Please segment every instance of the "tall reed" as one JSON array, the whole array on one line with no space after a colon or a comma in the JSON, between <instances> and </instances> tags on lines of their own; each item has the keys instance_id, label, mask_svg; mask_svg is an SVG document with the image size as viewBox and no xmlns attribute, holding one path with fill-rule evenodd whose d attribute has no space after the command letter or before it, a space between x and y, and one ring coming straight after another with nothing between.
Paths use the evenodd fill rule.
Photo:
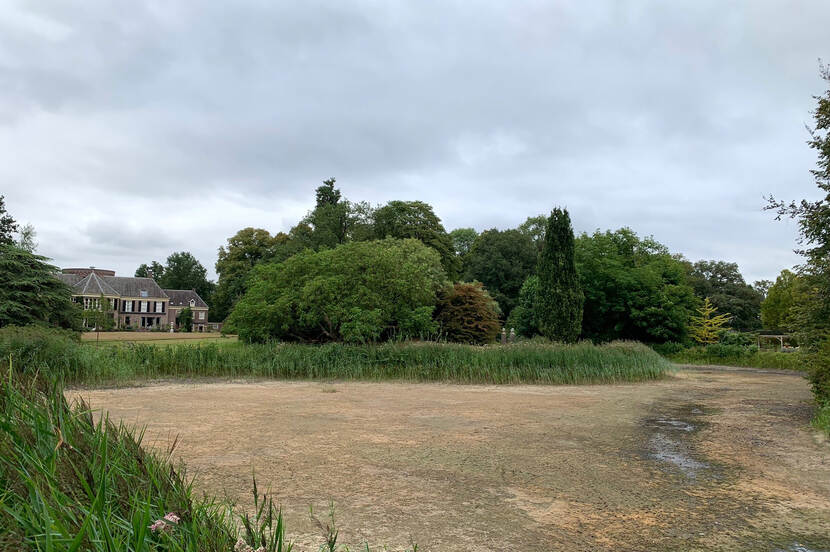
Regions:
<instances>
[{"instance_id":1,"label":"tall reed","mask_svg":"<svg viewBox=\"0 0 830 552\"><path fill-rule=\"evenodd\" d=\"M165 347L137 344L98 346L78 343L68 338L17 338L0 329L0 360L12 353L31 366L58 375L71 384L94 385L163 378L248 377L287 379L392 380L503 384L535 383L542 384L576 384L629 382L660 378L671 369L671 364L649 348L635 342L618 342L602 345L583 343L568 345L530 342L510 345L473 346L425 342L386 343L375 345L346 345L342 344L308 345L277 343L257 345L235 344L187 344Z\"/></svg>"}]
</instances>

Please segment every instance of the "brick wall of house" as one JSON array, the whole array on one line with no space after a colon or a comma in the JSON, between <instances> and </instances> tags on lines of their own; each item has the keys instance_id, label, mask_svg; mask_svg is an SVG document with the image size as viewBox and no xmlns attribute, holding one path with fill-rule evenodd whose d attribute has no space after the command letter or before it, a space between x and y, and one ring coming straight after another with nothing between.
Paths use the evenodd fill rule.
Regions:
<instances>
[{"instance_id":1,"label":"brick wall of house","mask_svg":"<svg viewBox=\"0 0 830 552\"><path fill-rule=\"evenodd\" d=\"M142 329L142 317L145 318L145 323L151 320L153 326L165 329L169 329L169 307L167 298L157 298L149 297L145 298L125 297L120 300L118 315L119 327L129 327L137 329ZM148 301L147 313L140 312L140 301ZM126 302L132 301L132 313L125 310ZM155 312L155 304L162 304L163 313Z\"/></svg>"}]
</instances>

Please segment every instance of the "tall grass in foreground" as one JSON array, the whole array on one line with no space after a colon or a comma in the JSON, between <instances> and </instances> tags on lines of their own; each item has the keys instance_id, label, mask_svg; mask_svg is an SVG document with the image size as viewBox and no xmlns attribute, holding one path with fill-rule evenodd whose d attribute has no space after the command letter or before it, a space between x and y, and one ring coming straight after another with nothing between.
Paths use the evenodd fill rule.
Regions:
<instances>
[{"instance_id":1,"label":"tall grass in foreground","mask_svg":"<svg viewBox=\"0 0 830 552\"><path fill-rule=\"evenodd\" d=\"M76 551L215 551L230 552L238 540L237 525L229 507L207 499L195 499L182 467L175 470L168 458L145 452L141 447L142 434L122 425L114 425L105 419L95 423L86 405L68 406L59 384L8 370L0 387L0 550ZM245 532L249 543L266 543L266 550L288 552L291 546L284 543L281 514L269 503L270 522Z\"/></svg>"},{"instance_id":2,"label":"tall grass in foreground","mask_svg":"<svg viewBox=\"0 0 830 552\"><path fill-rule=\"evenodd\" d=\"M254 345L238 344L220 346L212 344L184 345L165 347L137 344L98 347L80 344L68 337L31 337L29 328L6 328L0 331L0 356L12 354L29 365L59 375L69 384L95 385L162 378L236 377L256 377L286 379L313 379L438 381L466 383L515 384L521 383L572 384L628 382L660 378L671 368L671 364L649 348L634 342L617 342L604 345L585 343L570 345L529 343L509 345L476 346L415 342L362 345L329 344L323 345L275 344Z\"/></svg>"},{"instance_id":3,"label":"tall grass in foreground","mask_svg":"<svg viewBox=\"0 0 830 552\"><path fill-rule=\"evenodd\" d=\"M291 552L294 546L286 540L282 513L268 496L260 494L253 479L254 511L234 513L230 505L207 498L195 498L192 479L186 477L183 465L174 466L169 457L175 444L163 455L145 451L141 446L142 432L102 419L95 423L88 407L82 403L69 406L59 383L16 363L16 370L6 361L0 381L0 551L31 552ZM338 543L332 515L331 525L313 518L322 531L319 550L349 552L349 548ZM367 543L359 550L371 551Z\"/></svg>"}]
</instances>

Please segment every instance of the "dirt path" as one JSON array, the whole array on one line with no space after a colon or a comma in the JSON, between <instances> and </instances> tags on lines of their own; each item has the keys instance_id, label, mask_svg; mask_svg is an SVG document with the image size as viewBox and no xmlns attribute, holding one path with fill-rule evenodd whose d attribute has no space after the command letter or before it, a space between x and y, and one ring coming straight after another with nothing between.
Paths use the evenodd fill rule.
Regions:
<instances>
[{"instance_id":1,"label":"dirt path","mask_svg":"<svg viewBox=\"0 0 830 552\"><path fill-rule=\"evenodd\" d=\"M251 469L256 471L261 487L269 486L284 508L290 532L303 550L316 550L321 540L307 512L325 513L333 500L343 543L366 542L398 551L414 539L422 551L767 550L830 550L830 446L809 428L810 394L805 380L787 375L689 371L657 383L610 386L463 386L434 384L265 382L221 384L175 384L132 389L81 391L91 404L131 423L148 426L148 440L164 447L177 433L181 439L178 454L196 473L199 488L249 503Z\"/></svg>"}]
</instances>

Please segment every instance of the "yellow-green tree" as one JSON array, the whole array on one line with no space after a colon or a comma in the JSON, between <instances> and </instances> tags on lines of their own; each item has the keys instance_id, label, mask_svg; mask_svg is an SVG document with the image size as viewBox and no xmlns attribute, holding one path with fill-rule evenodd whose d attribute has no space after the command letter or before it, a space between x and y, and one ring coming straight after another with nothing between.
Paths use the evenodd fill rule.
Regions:
<instances>
[{"instance_id":1,"label":"yellow-green tree","mask_svg":"<svg viewBox=\"0 0 830 552\"><path fill-rule=\"evenodd\" d=\"M721 332L726 329L731 317L731 313L717 314L717 308L713 305L708 297L706 297L702 306L696 310L700 315L691 317L690 332L691 337L699 343L705 345L717 343Z\"/></svg>"}]
</instances>

